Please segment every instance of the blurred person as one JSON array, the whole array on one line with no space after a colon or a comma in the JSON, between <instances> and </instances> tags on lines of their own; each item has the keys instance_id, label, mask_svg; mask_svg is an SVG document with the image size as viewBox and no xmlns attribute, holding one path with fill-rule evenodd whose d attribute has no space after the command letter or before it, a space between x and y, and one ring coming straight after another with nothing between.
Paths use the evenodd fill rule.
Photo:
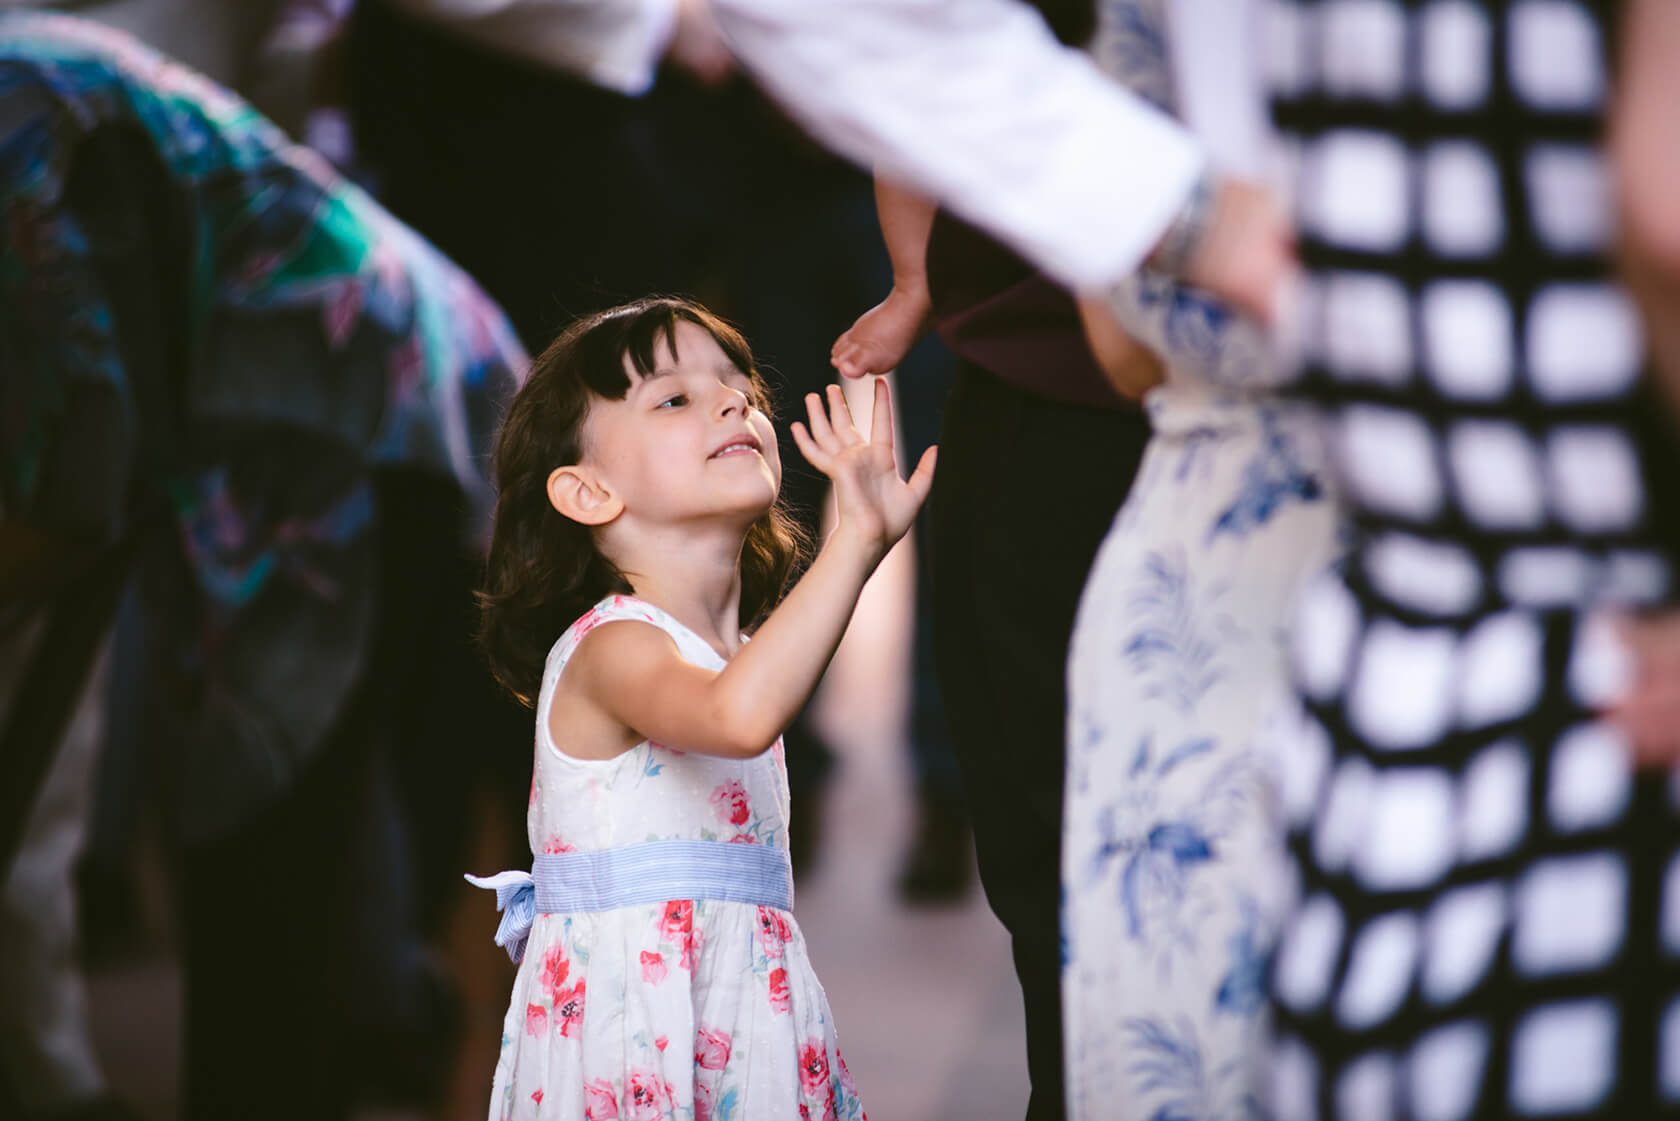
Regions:
<instances>
[{"instance_id":1,"label":"blurred person","mask_svg":"<svg viewBox=\"0 0 1680 1121\"><path fill-rule=\"evenodd\" d=\"M1091 567L1069 647L1067 757L1062 864L1063 993L1069 1117L1085 1121L1147 1121L1164 1116L1235 1119L1254 1115L1266 1078L1264 969L1277 931L1276 887L1282 855L1259 738L1264 719L1287 695L1287 638L1298 589L1329 560L1335 517L1314 417L1272 396L1284 373L1257 327L1191 287L1148 274L1121 286L1089 318L1124 301L1128 319L1155 327L1097 348L1119 391L1137 395L1152 368L1165 376L1143 396L1152 434L1137 477ZM1093 55L1106 70L1165 110L1181 114L1199 89L1185 86L1176 36L1208 34L1158 0L1101 0ZM1258 140L1232 150L1213 134L1204 140L1220 165L1257 173ZM1245 82L1239 55L1226 79L1259 126L1258 81ZM1220 0L1218 19L1251 28L1254 6Z\"/></svg>"},{"instance_id":2,"label":"blurred person","mask_svg":"<svg viewBox=\"0 0 1680 1121\"><path fill-rule=\"evenodd\" d=\"M1318 404L1353 525L1349 555L1303 595L1291 668L1300 710L1277 728L1297 894L1271 973L1276 1118L1665 1117L1677 1112L1672 858L1680 839L1668 774L1636 771L1626 737L1602 715L1619 687L1613 632L1594 613L1653 610L1673 601L1676 516L1674 430L1649 396L1640 318L1611 271L1612 197L1599 144L1613 92L1616 5L1527 0L1508 4L1292 6L1272 28L1268 79L1294 168L1302 261L1300 393ZM1621 90L1639 91L1673 61L1669 51L1629 49Z\"/></svg>"},{"instance_id":3,"label":"blurred person","mask_svg":"<svg viewBox=\"0 0 1680 1121\"><path fill-rule=\"evenodd\" d=\"M528 818L534 869L481 879L506 914L496 939L521 963L502 1035L490 1113L510 1117L709 1116L862 1118L862 1106L837 1046L835 1027L793 914L786 775L779 731L802 710L840 641L868 576L910 526L933 481L931 449L905 482L896 469L890 397L879 381L868 439L856 430L838 385L806 400L809 424L792 428L801 452L835 481L837 525L808 570L782 598L800 543L778 499L781 465L767 390L741 335L688 300L651 298L588 316L566 331L537 359L496 440L495 475L500 488L484 592L482 638L499 681L536 713L536 742Z\"/></svg>"},{"instance_id":4,"label":"blurred person","mask_svg":"<svg viewBox=\"0 0 1680 1121\"><path fill-rule=\"evenodd\" d=\"M343 1117L356 1090L392 1064L436 1063L449 1026L415 931L405 871L379 816L380 771L426 705L425 660L453 581L467 579L490 497L479 465L496 401L512 389L524 356L503 317L463 274L231 94L125 37L64 16L0 14L5 292L0 300L7 606L21 616L45 613L50 636L101 596L109 610L132 561L144 623L131 665L167 753L157 764L177 873L186 991L185 1116ZM88 1104L41 1097L59 1073L8 1050L4 1067L18 1099L43 1112ZM66 913L58 898L22 899L8 889L8 921ZM37 650L29 681L74 682L78 664L41 675L47 655ZM32 875L45 894L68 890L68 868ZM32 963L9 944L6 969L28 971ZM251 977L260 977L260 1013L252 1014ZM6 1000L8 1018L32 1013ZM66 803L67 823L86 806Z\"/></svg>"},{"instance_id":5,"label":"blurred person","mask_svg":"<svg viewBox=\"0 0 1680 1121\"><path fill-rule=\"evenodd\" d=\"M933 318L961 353L978 352L977 361L1045 396L1080 386L1117 404L1147 396L1148 421L1126 412L1133 448L1152 431L1137 475L1110 473L1121 494L1095 489L1088 509L1110 529L1088 577L1071 567L1051 641L1017 646L1017 682L1047 677L1036 740L1066 734L1066 784L1060 752L1036 748L1034 811L980 819L983 879L1014 935L1027 1008L1035 1110L1047 1109L1055 1070L1043 1058L1065 1024L1067 1111L1073 1117L1149 1117L1174 1106L1186 1087L1132 1075L1171 1054L1210 1073L1198 1094L1215 1117L1253 1101L1260 1064L1261 967L1270 936L1261 888L1277 858L1252 742L1264 705L1277 700L1284 684L1280 642L1294 586L1323 557L1331 523L1313 440L1301 418L1263 402L1272 364L1263 338L1206 298L1158 277L1126 290L1134 309L1169 321L1148 350L1125 337L1084 336L1072 295L1032 276L954 316L938 320L925 269L934 208L897 187L881 184L882 222L896 265L892 292L834 344L834 364L849 377L888 367ZM1092 56L1107 75L1165 110L1177 99L1168 58L1165 4L1111 2L1098 5ZM978 702L988 655L949 659L947 695L985 714L980 721L952 714L976 739L959 742L972 788L996 781L1013 794L1021 780L983 764L1007 751L979 734L1012 716L1003 737L1020 734L1035 704L1019 685L1006 701ZM963 570L1004 569L1006 556L978 523L1000 523L999 537L1023 536L1036 511L999 509L958 527L943 557L965 546ZM1029 896L1005 877L1041 883L1061 852L1061 1022L1054 1021L1057 912L1054 886ZM948 429L946 467L933 502L963 488ZM1105 361L1110 387L1100 383L1087 340ZM1047 464L1053 472L1072 462L1062 443ZM1062 354L1045 342L1059 318ZM992 587L986 601L994 613L1008 600ZM1077 564L1089 566L1095 541L1086 540ZM1086 588L1075 623L1072 589ZM1059 706L1067 664L1065 733ZM1250 383L1239 393L1210 382Z\"/></svg>"}]
</instances>

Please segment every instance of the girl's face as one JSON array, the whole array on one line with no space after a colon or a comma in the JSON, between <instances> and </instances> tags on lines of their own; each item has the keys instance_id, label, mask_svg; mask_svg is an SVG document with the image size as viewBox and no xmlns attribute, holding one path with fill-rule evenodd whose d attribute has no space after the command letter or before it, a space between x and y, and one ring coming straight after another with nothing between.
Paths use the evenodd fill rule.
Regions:
<instances>
[{"instance_id":1,"label":"girl's face","mask_svg":"<svg viewBox=\"0 0 1680 1121\"><path fill-rule=\"evenodd\" d=\"M750 376L737 368L705 328L678 319L671 347L658 346L659 363L648 377L639 376L627 356L624 360L631 386L622 400L593 402L584 430L584 459L610 483L630 516L653 525L724 519L747 527L774 504L782 477L775 431L767 415L754 405L760 392Z\"/></svg>"}]
</instances>

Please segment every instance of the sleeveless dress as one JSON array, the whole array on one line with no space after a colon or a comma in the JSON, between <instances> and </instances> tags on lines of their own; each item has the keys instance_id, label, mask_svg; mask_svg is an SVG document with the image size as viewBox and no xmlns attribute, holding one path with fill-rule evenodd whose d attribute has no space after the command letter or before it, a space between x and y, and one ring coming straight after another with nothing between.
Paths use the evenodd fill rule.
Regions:
<instances>
[{"instance_id":1,"label":"sleeveless dress","mask_svg":"<svg viewBox=\"0 0 1680 1121\"><path fill-rule=\"evenodd\" d=\"M1598 151L1611 75L1613 4L1552 0L1277 3L1267 47L1276 118L1298 170L1299 243L1307 273L1302 390L1320 403L1355 535L1345 565L1315 581L1301 602L1294 675L1302 711L1279 730L1299 900L1281 939L1271 985L1278 1036L1273 1107L1277 1121L1435 1121L1515 1117L1647 1119L1680 1116L1680 817L1668 775L1633 773L1626 743L1596 715L1617 677L1590 611L1673 601L1674 459L1672 434L1654 431L1661 407L1643 399L1640 323L1609 267L1610 185Z\"/></svg>"},{"instance_id":2,"label":"sleeveless dress","mask_svg":"<svg viewBox=\"0 0 1680 1121\"><path fill-rule=\"evenodd\" d=\"M1063 856L1064 1004L1069 1118L1076 1121L1239 1121L1257 1117L1263 1058L1264 964L1276 926L1276 880L1283 861L1255 743L1264 714L1287 696L1286 630L1295 590L1330 554L1333 513L1309 420L1269 400L1275 372L1257 334L1196 295L1160 279L1137 277L1111 300L1128 330L1165 359L1168 379L1144 399L1153 432L1134 485L1097 556L1079 610L1068 665L1069 714ZM1166 107L1172 94L1160 0L1110 0L1101 6L1095 51L1106 72Z\"/></svg>"},{"instance_id":3,"label":"sleeveless dress","mask_svg":"<svg viewBox=\"0 0 1680 1121\"><path fill-rule=\"evenodd\" d=\"M791 913L737 902L676 899L603 911L537 915L515 980L492 1091L489 1118L552 1121L756 1120L863 1121L862 1106L838 1048L830 1010ZM527 823L533 853L590 852L655 841L680 840L786 847L788 792L782 744L748 760L693 755L648 740L609 760L581 760L560 753L547 728L555 685L578 644L593 628L613 620L653 623L672 637L683 657L700 666L722 670L726 661L708 644L667 613L641 600L615 595L603 600L571 626L550 651L537 706L535 760Z\"/></svg>"}]
</instances>

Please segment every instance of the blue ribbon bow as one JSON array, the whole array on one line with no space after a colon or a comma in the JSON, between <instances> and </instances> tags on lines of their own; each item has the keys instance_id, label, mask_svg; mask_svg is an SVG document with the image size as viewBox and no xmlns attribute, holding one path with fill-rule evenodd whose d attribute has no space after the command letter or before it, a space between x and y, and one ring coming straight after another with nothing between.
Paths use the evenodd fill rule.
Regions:
<instances>
[{"instance_id":1,"label":"blue ribbon bow","mask_svg":"<svg viewBox=\"0 0 1680 1121\"><path fill-rule=\"evenodd\" d=\"M521 962L536 914L535 883L530 873L510 869L488 877L465 876L466 880L475 886L496 891L497 909L503 916L495 937L496 944L505 948L513 963Z\"/></svg>"}]
</instances>

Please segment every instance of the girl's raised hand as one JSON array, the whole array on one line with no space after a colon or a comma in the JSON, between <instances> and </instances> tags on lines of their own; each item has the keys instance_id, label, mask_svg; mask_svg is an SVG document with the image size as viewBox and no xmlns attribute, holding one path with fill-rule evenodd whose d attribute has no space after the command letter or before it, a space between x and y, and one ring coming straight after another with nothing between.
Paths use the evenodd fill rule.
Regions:
<instances>
[{"instance_id":1,"label":"girl's raised hand","mask_svg":"<svg viewBox=\"0 0 1680 1121\"><path fill-rule=\"evenodd\" d=\"M894 451L894 429L890 391L884 378L876 378L870 436L866 439L856 428L848 405L839 385L828 385L826 410L818 394L806 395L809 427L796 421L791 427L795 441L805 458L832 480L838 511L836 533L851 532L883 554L908 531L931 488L937 449L930 446L908 480L899 478Z\"/></svg>"}]
</instances>

